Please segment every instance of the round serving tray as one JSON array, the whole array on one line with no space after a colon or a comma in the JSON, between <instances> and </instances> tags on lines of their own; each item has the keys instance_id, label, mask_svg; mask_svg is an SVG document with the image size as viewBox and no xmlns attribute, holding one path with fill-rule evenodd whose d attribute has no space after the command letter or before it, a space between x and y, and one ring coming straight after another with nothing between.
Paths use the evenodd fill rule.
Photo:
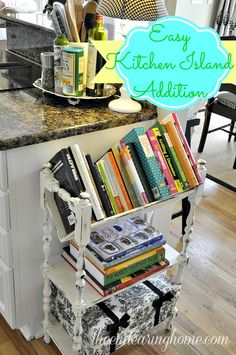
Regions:
<instances>
[{"instance_id":1,"label":"round serving tray","mask_svg":"<svg viewBox=\"0 0 236 355\"><path fill-rule=\"evenodd\" d=\"M104 85L103 94L103 96L99 97L86 96L86 94L82 94L84 95L79 97L65 95L56 93L54 91L50 91L42 87L41 79L37 79L33 84L33 86L43 91L44 92L51 94L55 96L61 97L67 99L68 101L71 105L75 105L79 104L80 100L102 99L108 98L116 93L116 89L113 85L107 84Z\"/></svg>"}]
</instances>

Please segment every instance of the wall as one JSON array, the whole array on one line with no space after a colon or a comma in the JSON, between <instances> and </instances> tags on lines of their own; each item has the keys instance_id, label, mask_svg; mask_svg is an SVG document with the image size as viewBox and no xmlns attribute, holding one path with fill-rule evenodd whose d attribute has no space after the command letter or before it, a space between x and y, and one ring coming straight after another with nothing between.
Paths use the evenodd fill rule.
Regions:
<instances>
[{"instance_id":1,"label":"wall","mask_svg":"<svg viewBox=\"0 0 236 355\"><path fill-rule=\"evenodd\" d=\"M166 0L166 6L168 10L169 15L173 15L180 16L184 17L192 21L201 26L213 26L215 21L216 15L220 0L200 0L201 4L193 4L194 0Z\"/></svg>"}]
</instances>

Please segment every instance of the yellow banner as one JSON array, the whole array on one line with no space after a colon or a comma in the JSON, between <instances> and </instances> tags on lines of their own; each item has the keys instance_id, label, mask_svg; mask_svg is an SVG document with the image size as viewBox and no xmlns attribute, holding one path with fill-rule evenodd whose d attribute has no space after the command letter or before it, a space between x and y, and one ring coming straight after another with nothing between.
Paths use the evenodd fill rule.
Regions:
<instances>
[{"instance_id":1,"label":"yellow banner","mask_svg":"<svg viewBox=\"0 0 236 355\"><path fill-rule=\"evenodd\" d=\"M114 63L115 57L124 42L123 40L116 41L113 40L109 41L92 41L97 50L99 51L106 61L105 65L95 77L92 82L95 83L123 83L123 81L116 71L114 67ZM224 79L223 83L236 83L236 41L227 40L222 42L223 47L232 55L232 63L234 66L230 71L229 75Z\"/></svg>"},{"instance_id":2,"label":"yellow banner","mask_svg":"<svg viewBox=\"0 0 236 355\"><path fill-rule=\"evenodd\" d=\"M223 83L236 83L236 41L232 40L224 40L226 41L222 41L222 44L225 49L230 53L231 53L232 57L232 63L234 66L230 71L228 76L223 80Z\"/></svg>"},{"instance_id":3,"label":"yellow banner","mask_svg":"<svg viewBox=\"0 0 236 355\"><path fill-rule=\"evenodd\" d=\"M117 73L114 67L115 56L121 47L124 41L122 40L117 41L113 40L109 41L101 41L95 40L97 41L92 41L93 44L100 53L104 58L106 60L106 64L103 67L95 77L92 82L95 83L123 83L123 81L119 75Z\"/></svg>"}]
</instances>

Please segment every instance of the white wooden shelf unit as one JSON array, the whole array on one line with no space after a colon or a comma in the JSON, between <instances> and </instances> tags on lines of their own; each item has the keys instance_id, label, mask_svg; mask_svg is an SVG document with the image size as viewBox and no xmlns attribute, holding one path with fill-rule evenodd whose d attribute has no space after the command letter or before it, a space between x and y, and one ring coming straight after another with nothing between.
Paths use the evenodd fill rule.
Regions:
<instances>
[{"instance_id":1,"label":"white wooden shelf unit","mask_svg":"<svg viewBox=\"0 0 236 355\"><path fill-rule=\"evenodd\" d=\"M185 232L183 238L183 248L180 254L169 245L165 243L166 254L166 258L169 262L169 266L139 282L143 281L165 271L173 266L177 267L176 275L174 280L177 284L181 285L183 271L188 259L187 250L191 237L194 220L195 208L197 197L198 187L184 192L167 199L154 202L149 204L105 219L91 224L92 207L89 201L89 194L83 193L81 198L74 198L67 192L59 186L59 182L55 179L50 169L50 163L46 163L41 173L41 205L44 211L43 242L44 258L44 262L42 266L42 271L44 279L43 301L44 319L43 323L44 337L44 342L49 343L51 338L62 353L66 355L73 354L79 354L82 342L82 326L81 319L87 308L112 296L103 297L91 286L84 281L85 271L83 270L84 258L84 250L86 246L90 241L90 232L108 225L112 225L121 220L138 215L144 217L150 224L152 221L153 211L164 206L173 205L173 199L177 202L187 197L190 203L190 211L186 223ZM75 315L74 334L73 340L57 321L51 321L50 316L50 280L60 289L71 304ZM50 255L52 238L51 233L50 215L55 225L59 240L63 242L74 239L80 247L80 252L77 267L78 271L76 272L63 260L52 263L50 261ZM54 199L54 193L58 193L61 199L68 202L70 208L74 213L76 218L75 231L67 236ZM175 305L166 327L171 330L176 313ZM119 293L128 288L116 292Z\"/></svg>"}]
</instances>

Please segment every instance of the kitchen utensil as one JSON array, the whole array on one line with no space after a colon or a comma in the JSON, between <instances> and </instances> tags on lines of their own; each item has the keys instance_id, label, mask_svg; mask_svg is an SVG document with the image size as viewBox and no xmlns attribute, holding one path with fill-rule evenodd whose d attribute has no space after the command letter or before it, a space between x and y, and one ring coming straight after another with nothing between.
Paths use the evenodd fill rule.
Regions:
<instances>
[{"instance_id":1,"label":"kitchen utensil","mask_svg":"<svg viewBox=\"0 0 236 355\"><path fill-rule=\"evenodd\" d=\"M77 28L76 16L75 9L74 0L67 0L66 4L65 5L65 10L67 18L72 37L74 42L80 42L80 40Z\"/></svg>"},{"instance_id":2,"label":"kitchen utensil","mask_svg":"<svg viewBox=\"0 0 236 355\"><path fill-rule=\"evenodd\" d=\"M54 2L53 7L53 9L51 13L52 19L55 24L55 28L57 32L59 27L60 29L60 33L64 33L67 37L70 42L74 41L73 40L66 16L65 9L64 5L59 2Z\"/></svg>"},{"instance_id":3,"label":"kitchen utensil","mask_svg":"<svg viewBox=\"0 0 236 355\"><path fill-rule=\"evenodd\" d=\"M88 29L86 27L86 23L85 19L87 14L89 13L93 13L96 14L96 10L98 5L94 0L88 0L83 3L83 22L81 30L81 35L80 35L82 43L83 42L86 40L87 34Z\"/></svg>"}]
</instances>

